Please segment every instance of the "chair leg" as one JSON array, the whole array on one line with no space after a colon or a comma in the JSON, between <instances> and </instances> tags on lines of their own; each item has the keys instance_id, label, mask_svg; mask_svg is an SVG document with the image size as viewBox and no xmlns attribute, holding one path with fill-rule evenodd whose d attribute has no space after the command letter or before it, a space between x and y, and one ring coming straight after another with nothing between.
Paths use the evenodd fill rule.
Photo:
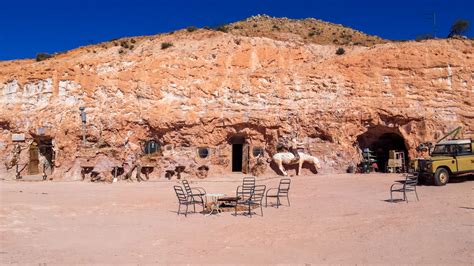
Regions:
<instances>
[{"instance_id":1,"label":"chair leg","mask_svg":"<svg viewBox=\"0 0 474 266\"><path fill-rule=\"evenodd\" d=\"M248 211L250 218L252 217L251 206L250 202L248 206Z\"/></svg>"},{"instance_id":2,"label":"chair leg","mask_svg":"<svg viewBox=\"0 0 474 266\"><path fill-rule=\"evenodd\" d=\"M390 192L391 202L393 202L393 194L392 196L393 192L391 189Z\"/></svg>"},{"instance_id":3,"label":"chair leg","mask_svg":"<svg viewBox=\"0 0 474 266\"><path fill-rule=\"evenodd\" d=\"M280 199L278 195L277 197L277 208L279 208L280 203Z\"/></svg>"},{"instance_id":4,"label":"chair leg","mask_svg":"<svg viewBox=\"0 0 474 266\"><path fill-rule=\"evenodd\" d=\"M287 194L286 198L287 196L288 206L292 206L290 204L289 196Z\"/></svg>"},{"instance_id":5,"label":"chair leg","mask_svg":"<svg viewBox=\"0 0 474 266\"><path fill-rule=\"evenodd\" d=\"M265 207L267 207L267 198L268 198L266 194L265 199Z\"/></svg>"},{"instance_id":6,"label":"chair leg","mask_svg":"<svg viewBox=\"0 0 474 266\"><path fill-rule=\"evenodd\" d=\"M418 202L419 200L417 193L416 186L414 188L416 189L414 189L417 200Z\"/></svg>"},{"instance_id":7,"label":"chair leg","mask_svg":"<svg viewBox=\"0 0 474 266\"><path fill-rule=\"evenodd\" d=\"M260 204L261 214L262 218L263 216L263 211L262 204Z\"/></svg>"},{"instance_id":8,"label":"chair leg","mask_svg":"<svg viewBox=\"0 0 474 266\"><path fill-rule=\"evenodd\" d=\"M193 211L195 214L196 210L195 206L195 202L193 199Z\"/></svg>"}]
</instances>

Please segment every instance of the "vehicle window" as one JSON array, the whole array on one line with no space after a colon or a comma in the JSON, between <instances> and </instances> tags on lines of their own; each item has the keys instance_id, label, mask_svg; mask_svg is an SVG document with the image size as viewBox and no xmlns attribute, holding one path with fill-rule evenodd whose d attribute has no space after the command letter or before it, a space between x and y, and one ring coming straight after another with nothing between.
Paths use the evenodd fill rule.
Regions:
<instances>
[{"instance_id":1,"label":"vehicle window","mask_svg":"<svg viewBox=\"0 0 474 266\"><path fill-rule=\"evenodd\" d=\"M458 154L470 154L471 152L471 144L467 143L468 144L463 144L457 145L457 150Z\"/></svg>"},{"instance_id":2,"label":"vehicle window","mask_svg":"<svg viewBox=\"0 0 474 266\"><path fill-rule=\"evenodd\" d=\"M436 145L432 153L433 154L452 154L452 145Z\"/></svg>"}]
</instances>

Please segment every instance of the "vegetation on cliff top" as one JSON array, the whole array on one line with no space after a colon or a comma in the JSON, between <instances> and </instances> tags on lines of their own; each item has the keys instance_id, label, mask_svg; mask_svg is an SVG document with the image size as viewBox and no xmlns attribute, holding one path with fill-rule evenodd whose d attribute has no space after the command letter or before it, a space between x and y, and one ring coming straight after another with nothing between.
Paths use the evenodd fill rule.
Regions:
<instances>
[{"instance_id":1,"label":"vegetation on cliff top","mask_svg":"<svg viewBox=\"0 0 474 266\"><path fill-rule=\"evenodd\" d=\"M377 36L372 36L345 26L339 24L335 24L312 18L302 19L277 18L266 15L257 15L244 20L229 24L227 28L229 33L245 36L254 37L264 37L284 41L299 41L305 43L312 43L325 45L329 44L342 45L358 45L369 46L381 43L389 42Z\"/></svg>"}]
</instances>

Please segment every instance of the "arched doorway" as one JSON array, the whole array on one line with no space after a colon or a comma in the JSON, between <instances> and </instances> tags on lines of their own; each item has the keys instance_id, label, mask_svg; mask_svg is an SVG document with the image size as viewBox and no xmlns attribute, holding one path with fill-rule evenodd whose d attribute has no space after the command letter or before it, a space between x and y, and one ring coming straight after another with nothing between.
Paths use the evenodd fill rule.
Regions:
<instances>
[{"instance_id":1,"label":"arched doorway","mask_svg":"<svg viewBox=\"0 0 474 266\"><path fill-rule=\"evenodd\" d=\"M364 133L358 136L357 139L358 144L361 150L363 150L367 148L374 152L380 172L385 172L389 158L389 152L392 150L403 152L405 160L405 165L408 161L408 151L406 146L405 141L398 129L384 126L375 126L370 128Z\"/></svg>"},{"instance_id":2,"label":"arched doorway","mask_svg":"<svg viewBox=\"0 0 474 266\"><path fill-rule=\"evenodd\" d=\"M29 157L28 170L28 174L31 175L39 174L41 168L47 174L51 174L53 170L54 153L53 148L53 139L48 137L36 137L34 141L31 144L29 148Z\"/></svg>"}]
</instances>

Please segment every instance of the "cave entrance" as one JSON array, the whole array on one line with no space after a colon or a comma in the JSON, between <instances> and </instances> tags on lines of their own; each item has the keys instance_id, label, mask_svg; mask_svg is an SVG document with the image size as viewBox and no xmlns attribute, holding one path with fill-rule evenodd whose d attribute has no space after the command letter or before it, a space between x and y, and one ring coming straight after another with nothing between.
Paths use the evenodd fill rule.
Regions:
<instances>
[{"instance_id":1,"label":"cave entrance","mask_svg":"<svg viewBox=\"0 0 474 266\"><path fill-rule=\"evenodd\" d=\"M378 167L378 172L387 172L388 163L390 156L389 152L392 150L403 152L404 160L404 165L403 169L406 169L406 164L408 161L408 151L406 146L405 141L401 134L397 129L388 127L380 126L376 126L370 128L364 133L358 136L357 139L358 144L361 150L368 148L376 156L376 160Z\"/></svg>"},{"instance_id":2,"label":"cave entrance","mask_svg":"<svg viewBox=\"0 0 474 266\"><path fill-rule=\"evenodd\" d=\"M242 136L236 135L238 136L233 136L229 138L229 143L231 144L232 148L232 172L239 172L248 173L249 171L249 146L247 142L246 144L245 138L246 137Z\"/></svg>"},{"instance_id":3,"label":"cave entrance","mask_svg":"<svg viewBox=\"0 0 474 266\"><path fill-rule=\"evenodd\" d=\"M42 137L40 138L36 138L32 143L29 148L29 152L28 175L35 175L40 173L40 169L44 168L45 174L51 174L53 169L54 152L53 149L53 142L52 138ZM39 165L43 163L45 165Z\"/></svg>"}]
</instances>

